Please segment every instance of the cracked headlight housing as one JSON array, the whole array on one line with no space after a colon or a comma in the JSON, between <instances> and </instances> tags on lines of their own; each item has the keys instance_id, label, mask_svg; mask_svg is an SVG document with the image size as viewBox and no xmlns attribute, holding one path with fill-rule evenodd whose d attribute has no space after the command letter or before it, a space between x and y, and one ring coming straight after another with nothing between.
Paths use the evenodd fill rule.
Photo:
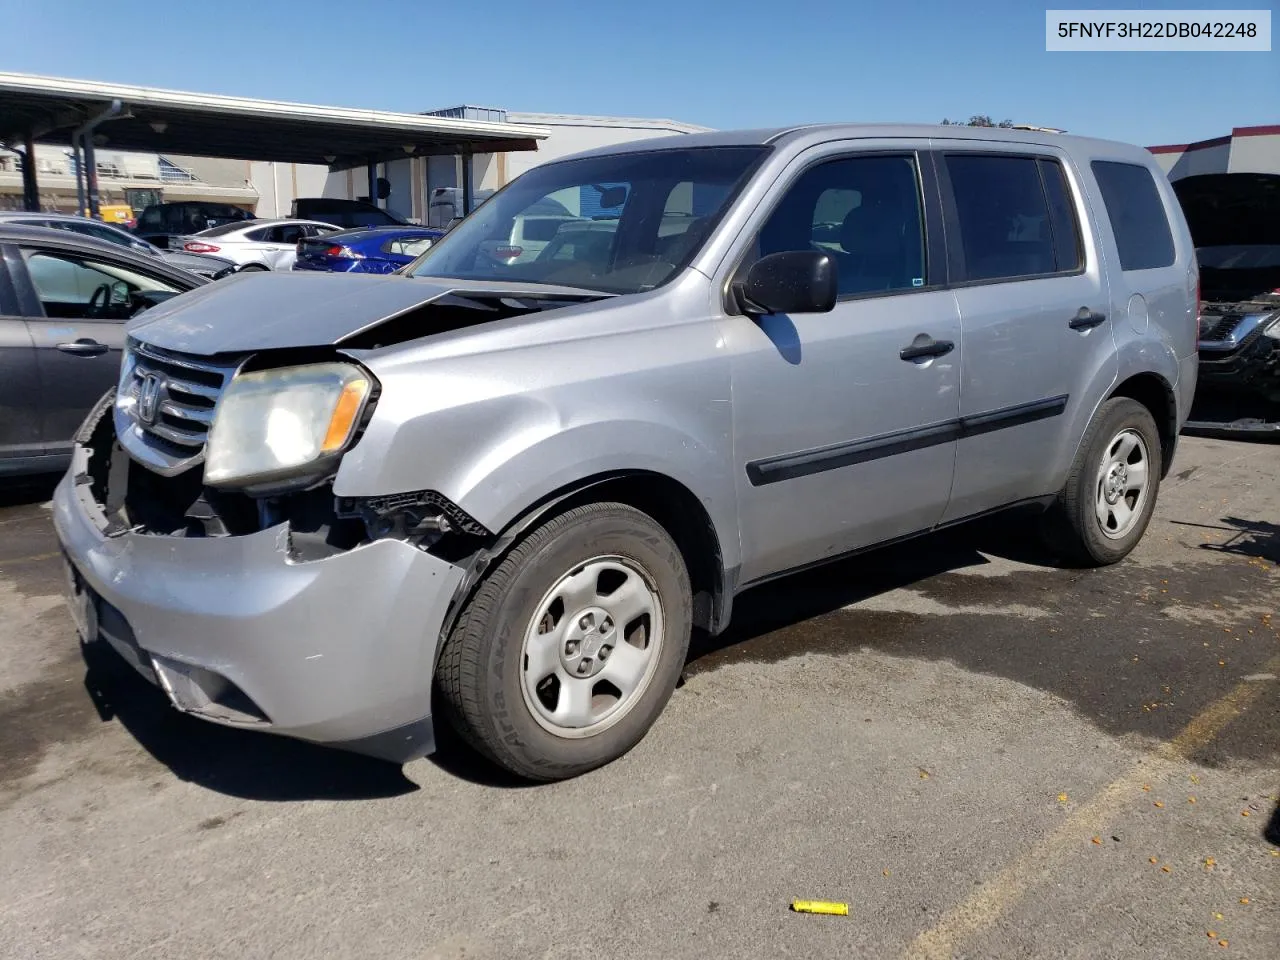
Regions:
<instances>
[{"instance_id":1,"label":"cracked headlight housing","mask_svg":"<svg viewBox=\"0 0 1280 960\"><path fill-rule=\"evenodd\" d=\"M219 399L205 454L205 483L211 486L237 488L249 491L291 486L317 479L333 467L355 436L373 390L373 378L361 368L349 363L327 362L265 370L236 375Z\"/></svg>"}]
</instances>

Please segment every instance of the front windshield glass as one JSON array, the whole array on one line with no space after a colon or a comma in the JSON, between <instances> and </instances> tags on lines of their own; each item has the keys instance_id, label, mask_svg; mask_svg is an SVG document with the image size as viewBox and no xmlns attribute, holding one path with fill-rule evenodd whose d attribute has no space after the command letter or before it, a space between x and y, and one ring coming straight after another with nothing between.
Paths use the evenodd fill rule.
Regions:
<instances>
[{"instance_id":1,"label":"front windshield glass","mask_svg":"<svg viewBox=\"0 0 1280 960\"><path fill-rule=\"evenodd\" d=\"M737 146L667 150L603 156L546 164L528 172L488 200L434 246L410 271L412 276L551 284L625 294L649 290L668 281L691 260L768 148Z\"/></svg>"}]
</instances>

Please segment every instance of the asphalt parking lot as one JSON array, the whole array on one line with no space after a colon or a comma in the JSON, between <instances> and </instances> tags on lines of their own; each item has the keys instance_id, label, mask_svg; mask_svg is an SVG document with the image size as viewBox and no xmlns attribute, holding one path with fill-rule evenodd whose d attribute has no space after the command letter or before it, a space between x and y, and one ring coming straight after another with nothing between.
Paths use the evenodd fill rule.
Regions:
<instances>
[{"instance_id":1,"label":"asphalt parking lot","mask_svg":"<svg viewBox=\"0 0 1280 960\"><path fill-rule=\"evenodd\" d=\"M698 647L683 685L649 738L620 762L569 784L516 787L452 749L403 769L266 736L220 729L179 715L139 678L81 654L57 592L59 572L42 483L0 490L0 958L279 957L479 958L780 957L1275 957L1280 954L1280 651L1280 446L1185 438L1146 539L1123 565L1087 573L1050 567L1016 518L970 526L764 587L740 600L731 636ZM790 914L792 898L847 901L848 918Z\"/></svg>"}]
</instances>

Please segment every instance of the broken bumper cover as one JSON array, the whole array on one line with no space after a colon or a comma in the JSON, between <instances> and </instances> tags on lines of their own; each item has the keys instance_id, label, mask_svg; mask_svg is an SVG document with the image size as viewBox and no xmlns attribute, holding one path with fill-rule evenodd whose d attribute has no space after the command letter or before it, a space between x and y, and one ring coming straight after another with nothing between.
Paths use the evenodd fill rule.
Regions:
<instances>
[{"instance_id":1,"label":"broken bumper cover","mask_svg":"<svg viewBox=\"0 0 1280 960\"><path fill-rule=\"evenodd\" d=\"M67 559L67 596L86 641L105 640L165 692L177 708L214 722L272 732L404 763L434 750L430 713L431 682L442 623L464 571L398 540L381 540L319 560L298 563L288 558L288 527L284 524L241 537L187 538L127 533L105 536L106 518L84 479L88 449L77 445L72 466L54 493L54 526Z\"/></svg>"},{"instance_id":2,"label":"broken bumper cover","mask_svg":"<svg viewBox=\"0 0 1280 960\"><path fill-rule=\"evenodd\" d=\"M1257 393L1269 396L1280 392L1280 337L1275 336L1275 329L1280 323L1280 312L1243 315L1226 338L1221 340L1203 339L1199 341L1199 381L1208 387Z\"/></svg>"}]
</instances>

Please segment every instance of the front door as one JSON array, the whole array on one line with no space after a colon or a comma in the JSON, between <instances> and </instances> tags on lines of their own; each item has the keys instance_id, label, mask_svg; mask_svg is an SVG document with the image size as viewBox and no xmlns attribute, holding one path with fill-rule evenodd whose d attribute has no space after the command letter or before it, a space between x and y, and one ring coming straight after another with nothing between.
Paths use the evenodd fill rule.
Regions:
<instances>
[{"instance_id":1,"label":"front door","mask_svg":"<svg viewBox=\"0 0 1280 960\"><path fill-rule=\"evenodd\" d=\"M29 325L37 357L42 400L41 426L44 443L65 451L85 416L103 394L114 387L119 376L125 321L154 303L181 292L177 285L120 263L107 255L75 253L56 249L23 248L22 256L35 300Z\"/></svg>"},{"instance_id":2,"label":"front door","mask_svg":"<svg viewBox=\"0 0 1280 960\"><path fill-rule=\"evenodd\" d=\"M734 438L745 583L933 526L944 513L952 479L958 406L960 325L954 297L934 280L940 243L929 243L938 215L933 188L922 183L920 158L912 148L864 154L832 153L798 159L791 184L755 233L745 259L786 250L825 249L838 265L839 300L831 313L753 318L732 314L722 320L733 369Z\"/></svg>"},{"instance_id":3,"label":"front door","mask_svg":"<svg viewBox=\"0 0 1280 960\"><path fill-rule=\"evenodd\" d=\"M978 152L971 143L942 149L938 162L963 334L961 401L962 436L957 453L955 483L945 519L960 519L1027 498L1055 493L1055 468L1073 455L1076 436L1069 436L1078 411L1093 409L1114 377L1117 364L1104 271L1087 229L1088 210L1065 155L1027 155L1025 146L984 144Z\"/></svg>"},{"instance_id":4,"label":"front door","mask_svg":"<svg viewBox=\"0 0 1280 960\"><path fill-rule=\"evenodd\" d=\"M35 349L10 278L7 261L18 257L17 250L6 246L0 246L0 330L0 476L5 472L6 463L12 468L20 458L24 469L43 453L40 424L40 396Z\"/></svg>"}]
</instances>

